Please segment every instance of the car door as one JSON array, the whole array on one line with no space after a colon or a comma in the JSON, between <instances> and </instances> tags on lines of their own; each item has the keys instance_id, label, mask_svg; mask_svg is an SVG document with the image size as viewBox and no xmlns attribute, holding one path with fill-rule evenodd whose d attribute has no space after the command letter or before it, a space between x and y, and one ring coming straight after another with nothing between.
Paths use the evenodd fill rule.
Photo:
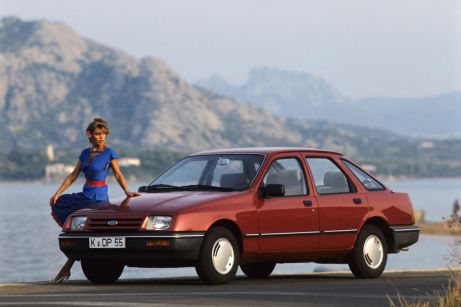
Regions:
<instances>
[{"instance_id":1,"label":"car door","mask_svg":"<svg viewBox=\"0 0 461 307\"><path fill-rule=\"evenodd\" d=\"M318 221L318 214L316 198L310 195L306 179L304 165L301 161L302 157L297 155L292 155L288 156L278 156L272 160L271 166L267 169L260 186L271 184L283 184L285 187L285 195L280 197L275 197L261 198L258 211L259 221L259 247L261 252L288 251L293 252L311 250L317 248L318 233L319 228Z\"/></svg>"},{"instance_id":2,"label":"car door","mask_svg":"<svg viewBox=\"0 0 461 307\"><path fill-rule=\"evenodd\" d=\"M320 231L319 240L319 249L340 249L353 247L356 236L369 210L366 195L358 192L356 187L352 181L341 168L338 162L331 157L323 156L307 156L306 161L314 182L315 190L315 194L319 208L319 227Z\"/></svg>"}]
</instances>

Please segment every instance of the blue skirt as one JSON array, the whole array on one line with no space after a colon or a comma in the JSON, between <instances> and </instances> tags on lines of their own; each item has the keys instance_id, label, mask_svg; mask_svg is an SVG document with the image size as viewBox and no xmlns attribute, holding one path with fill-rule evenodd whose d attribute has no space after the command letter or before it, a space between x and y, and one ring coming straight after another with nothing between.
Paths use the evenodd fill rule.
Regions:
<instances>
[{"instance_id":1,"label":"blue skirt","mask_svg":"<svg viewBox=\"0 0 461 307\"><path fill-rule=\"evenodd\" d=\"M52 210L52 215L58 223L62 226L69 215L73 212L90 206L104 201L93 199L88 198L82 191L78 193L66 194L60 196L55 204L51 206Z\"/></svg>"}]
</instances>

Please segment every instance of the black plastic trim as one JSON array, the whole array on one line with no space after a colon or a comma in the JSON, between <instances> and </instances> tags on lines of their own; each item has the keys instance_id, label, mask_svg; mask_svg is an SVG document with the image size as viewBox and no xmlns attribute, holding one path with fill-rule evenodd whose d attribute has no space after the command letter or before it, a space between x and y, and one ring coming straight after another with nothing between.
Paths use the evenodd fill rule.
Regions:
<instances>
[{"instance_id":1,"label":"black plastic trim","mask_svg":"<svg viewBox=\"0 0 461 307\"><path fill-rule=\"evenodd\" d=\"M188 266L194 266L198 257L205 232L182 232L178 233L170 232L168 233L155 234L143 233L79 233L75 234L67 233L63 233L59 236L60 248L63 253L69 258L74 260L89 259L94 259L117 260L122 261L125 265L139 267L165 267ZM89 238L94 237L125 237L125 248L121 249L93 249L89 248ZM147 247L147 241L154 239L161 239L169 241L169 246L159 246Z\"/></svg>"},{"instance_id":2,"label":"black plastic trim","mask_svg":"<svg viewBox=\"0 0 461 307\"><path fill-rule=\"evenodd\" d=\"M394 253L398 252L404 248L409 246L417 242L419 238L420 228L415 225L402 225L398 226L389 226L392 231L394 239L393 242L393 246L389 246L389 251Z\"/></svg>"}]
</instances>

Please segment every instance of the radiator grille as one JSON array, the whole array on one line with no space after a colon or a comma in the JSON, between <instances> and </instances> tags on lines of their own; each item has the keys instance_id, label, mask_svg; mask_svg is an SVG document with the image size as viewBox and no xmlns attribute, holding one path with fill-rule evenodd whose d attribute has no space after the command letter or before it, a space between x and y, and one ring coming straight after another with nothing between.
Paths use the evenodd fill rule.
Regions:
<instances>
[{"instance_id":1,"label":"radiator grille","mask_svg":"<svg viewBox=\"0 0 461 307\"><path fill-rule=\"evenodd\" d=\"M127 218L90 218L86 226L86 230L93 231L107 232L128 231L137 231L140 227L143 221L143 218ZM117 221L116 225L109 225L109 221Z\"/></svg>"}]
</instances>

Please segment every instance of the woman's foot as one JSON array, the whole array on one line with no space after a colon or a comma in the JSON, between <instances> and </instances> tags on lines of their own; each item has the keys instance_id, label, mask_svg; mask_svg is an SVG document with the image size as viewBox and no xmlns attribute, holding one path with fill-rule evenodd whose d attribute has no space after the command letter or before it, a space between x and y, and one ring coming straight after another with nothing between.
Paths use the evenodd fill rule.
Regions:
<instances>
[{"instance_id":1,"label":"woman's foot","mask_svg":"<svg viewBox=\"0 0 461 307\"><path fill-rule=\"evenodd\" d=\"M70 277L70 271L75 261L71 259L67 259L66 263L64 265L56 276L52 281L52 282L57 283L61 283L67 281Z\"/></svg>"},{"instance_id":2,"label":"woman's foot","mask_svg":"<svg viewBox=\"0 0 461 307\"><path fill-rule=\"evenodd\" d=\"M70 271L60 271L56 277L51 281L54 283L62 283L67 281L70 277Z\"/></svg>"}]
</instances>

